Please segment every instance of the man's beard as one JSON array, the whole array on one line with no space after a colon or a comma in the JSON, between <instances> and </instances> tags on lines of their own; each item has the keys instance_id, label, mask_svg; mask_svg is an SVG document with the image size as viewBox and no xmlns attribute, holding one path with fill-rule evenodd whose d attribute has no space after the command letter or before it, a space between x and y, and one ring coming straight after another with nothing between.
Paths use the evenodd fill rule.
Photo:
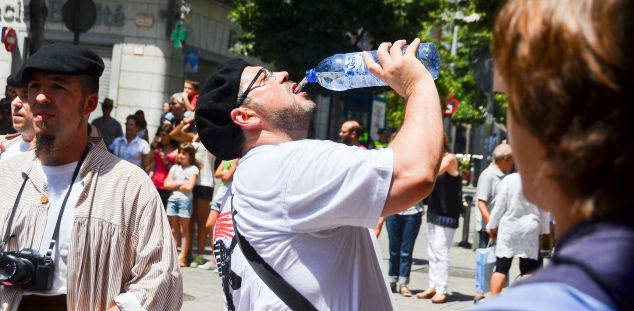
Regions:
<instances>
[{"instance_id":1,"label":"man's beard","mask_svg":"<svg viewBox=\"0 0 634 311\"><path fill-rule=\"evenodd\" d=\"M53 153L56 139L56 136L52 134L48 134L36 133L35 152L36 158L43 154L47 155L51 155ZM79 113L80 117L76 127L77 130L81 129L82 125L84 122L84 118L82 114L84 106L84 99L82 99L79 106ZM38 122L38 126L41 130L45 130L48 128L48 124L45 122Z\"/></svg>"},{"instance_id":2,"label":"man's beard","mask_svg":"<svg viewBox=\"0 0 634 311\"><path fill-rule=\"evenodd\" d=\"M340 142L346 145L351 146L352 146L352 141L350 137L348 136L346 137L342 137L340 138Z\"/></svg>"},{"instance_id":3,"label":"man's beard","mask_svg":"<svg viewBox=\"0 0 634 311\"><path fill-rule=\"evenodd\" d=\"M45 154L49 155L53 153L56 137L55 135L47 134L36 134L36 143L35 154L38 158L41 154Z\"/></svg>"},{"instance_id":4,"label":"man's beard","mask_svg":"<svg viewBox=\"0 0 634 311\"><path fill-rule=\"evenodd\" d=\"M314 104L307 107L303 107L294 101L293 104L287 107L277 110L270 109L257 104L255 110L262 115L269 123L273 127L289 135L293 140L306 138L309 126L316 108Z\"/></svg>"}]
</instances>

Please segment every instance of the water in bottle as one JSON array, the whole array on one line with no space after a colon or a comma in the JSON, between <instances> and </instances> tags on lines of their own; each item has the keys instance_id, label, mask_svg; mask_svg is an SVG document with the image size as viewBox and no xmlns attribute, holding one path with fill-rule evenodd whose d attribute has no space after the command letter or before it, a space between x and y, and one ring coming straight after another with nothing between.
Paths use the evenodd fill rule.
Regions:
<instances>
[{"instance_id":1,"label":"water in bottle","mask_svg":"<svg viewBox=\"0 0 634 311\"><path fill-rule=\"evenodd\" d=\"M296 90L297 93L309 82L317 82L322 86L330 90L341 91L356 88L387 85L386 83L372 74L368 69L363 60L361 52L336 54L325 59L320 62L317 67L310 69L306 71L306 77L301 81ZM439 55L437 47L432 43L420 43L416 55L416 56L425 66L432 76L434 80L438 78L439 72ZM369 52L377 63L377 50ZM407 45L403 49L403 54L405 52Z\"/></svg>"}]
</instances>

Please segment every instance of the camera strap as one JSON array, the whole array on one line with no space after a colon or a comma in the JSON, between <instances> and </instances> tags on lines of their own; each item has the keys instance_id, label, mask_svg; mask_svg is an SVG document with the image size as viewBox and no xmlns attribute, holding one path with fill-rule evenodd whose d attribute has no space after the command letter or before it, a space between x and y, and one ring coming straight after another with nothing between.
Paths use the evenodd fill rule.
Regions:
<instances>
[{"instance_id":1,"label":"camera strap","mask_svg":"<svg viewBox=\"0 0 634 311\"><path fill-rule=\"evenodd\" d=\"M9 235L12 224L18 204L27 181L30 177L28 175L23 173L23 182L19 191L15 202L11 213L5 233L2 241L0 245L0 252L3 252L5 247L8 243Z\"/></svg>"},{"instance_id":2,"label":"camera strap","mask_svg":"<svg viewBox=\"0 0 634 311\"><path fill-rule=\"evenodd\" d=\"M78 175L82 164L86 157L90 148L90 143L87 143L83 153L78 163L77 164L72 176L69 187L62 204L60 210L57 220L56 224L50 244L48 250L52 250L58 238L60 226L65 207L71 193L74 182Z\"/></svg>"},{"instance_id":3,"label":"camera strap","mask_svg":"<svg viewBox=\"0 0 634 311\"><path fill-rule=\"evenodd\" d=\"M64 210L68 199L72 189L73 184L79 172L81 166L87 155L90 148L90 143L87 143L82 155L74 171L69 188L63 201L52 238L49 248L52 250L59 234L59 229ZM15 201L7 226L3 240L0 244L0 251L4 251L5 246L8 244L9 235L17 208L21 199L22 194L29 176L23 173L23 177L24 179Z\"/></svg>"}]
</instances>

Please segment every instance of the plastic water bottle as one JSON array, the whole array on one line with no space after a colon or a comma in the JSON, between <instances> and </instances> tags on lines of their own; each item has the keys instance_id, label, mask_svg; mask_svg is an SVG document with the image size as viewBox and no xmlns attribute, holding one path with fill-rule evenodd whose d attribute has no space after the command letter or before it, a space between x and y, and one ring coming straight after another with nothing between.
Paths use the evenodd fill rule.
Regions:
<instances>
[{"instance_id":1,"label":"plastic water bottle","mask_svg":"<svg viewBox=\"0 0 634 311\"><path fill-rule=\"evenodd\" d=\"M356 53L336 54L323 60L316 67L306 71L306 76L298 86L298 91L308 82L312 83L317 82L322 86L328 89L336 91L341 91L356 88L388 85L369 71L363 60L361 51ZM440 59L437 47L432 43L420 43L416 55L431 74L434 80L438 78L439 72L439 63ZM375 50L370 52L375 61L378 62L377 51ZM405 53L407 45L401 50Z\"/></svg>"}]
</instances>

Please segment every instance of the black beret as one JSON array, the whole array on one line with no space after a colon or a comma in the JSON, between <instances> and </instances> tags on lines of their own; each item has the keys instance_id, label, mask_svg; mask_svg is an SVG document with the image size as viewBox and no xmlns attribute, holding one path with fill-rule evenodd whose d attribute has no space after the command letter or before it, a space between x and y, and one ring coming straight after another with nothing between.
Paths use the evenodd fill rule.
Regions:
<instances>
[{"instance_id":1,"label":"black beret","mask_svg":"<svg viewBox=\"0 0 634 311\"><path fill-rule=\"evenodd\" d=\"M22 69L23 73L21 78L22 82L26 84L31 78L33 71L39 70L50 73L65 75L86 75L99 78L104 70L104 64L102 58L92 51L92 50L75 45L64 43L55 43L41 48L26 61Z\"/></svg>"},{"instance_id":2,"label":"black beret","mask_svg":"<svg viewBox=\"0 0 634 311\"><path fill-rule=\"evenodd\" d=\"M240 127L233 123L230 117L230 112L236 108L241 76L244 69L249 64L243 60L235 58L219 65L208 77L201 89L196 108L195 121L201 141L208 150L217 157L223 160L227 160L234 159L241 156L241 147L243 135Z\"/></svg>"}]
</instances>

